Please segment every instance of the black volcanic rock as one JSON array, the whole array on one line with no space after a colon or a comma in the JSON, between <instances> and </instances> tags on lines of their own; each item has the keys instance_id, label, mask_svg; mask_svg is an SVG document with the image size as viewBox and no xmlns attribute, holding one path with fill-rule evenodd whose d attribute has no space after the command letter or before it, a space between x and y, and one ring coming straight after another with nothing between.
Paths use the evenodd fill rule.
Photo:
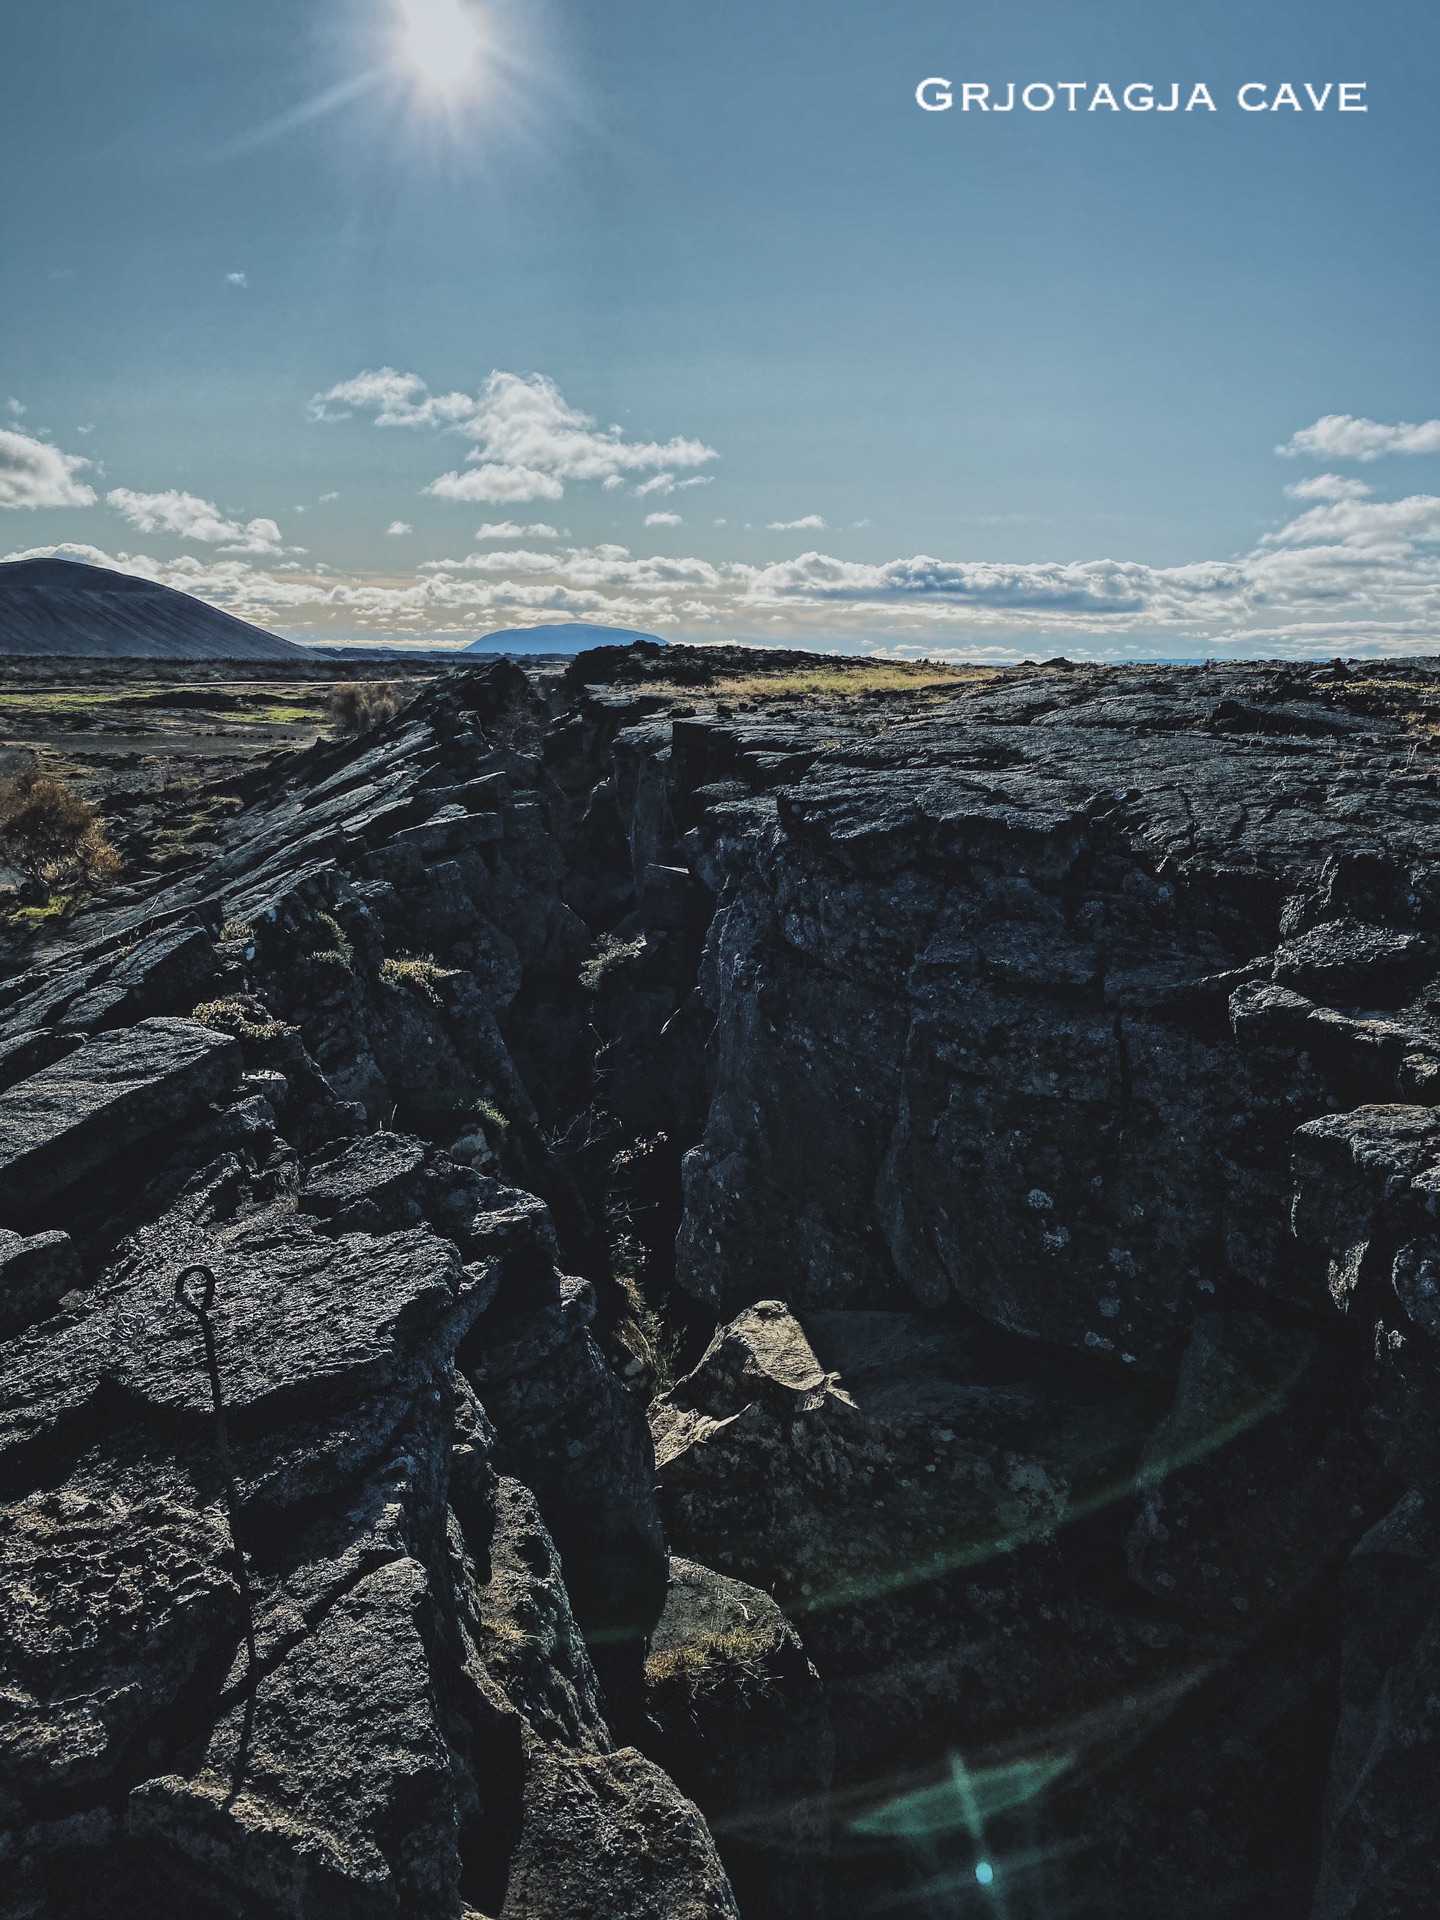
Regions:
<instances>
[{"instance_id":1,"label":"black volcanic rock","mask_svg":"<svg viewBox=\"0 0 1440 1920\"><path fill-rule=\"evenodd\" d=\"M0 563L0 654L191 660L217 659L293 661L304 657L304 649L181 592L136 576L65 559L29 559Z\"/></svg>"},{"instance_id":2,"label":"black volcanic rock","mask_svg":"<svg viewBox=\"0 0 1440 1920\"><path fill-rule=\"evenodd\" d=\"M191 1118L197 1109L233 1084L239 1073L240 1051L234 1040L189 1021L157 1019L94 1037L86 1045L25 1078L0 1095L0 1206L8 1219L33 1216L102 1165L120 1141L130 1148Z\"/></svg>"},{"instance_id":3,"label":"black volcanic rock","mask_svg":"<svg viewBox=\"0 0 1440 1920\"><path fill-rule=\"evenodd\" d=\"M1440 1361L1440 781L1422 719L1440 706L1433 662L1354 675L1272 667L1008 670L917 693L785 694L794 656L642 644L583 653L564 676L462 668L360 740L321 744L250 780L206 867L82 911L0 993L0 1493L0 1651L11 1721L0 1741L0 1914L133 1920L162 1903L203 1920L283 1917L920 1916L985 1900L982 1857L1015 1920L1063 1912L1109 1920L1395 1920L1440 1909L1434 1838ZM173 1293L189 1264L208 1265L233 1488L220 1465L202 1330ZM259 1664L252 1700L231 1501L246 1559Z\"/></svg>"}]
</instances>

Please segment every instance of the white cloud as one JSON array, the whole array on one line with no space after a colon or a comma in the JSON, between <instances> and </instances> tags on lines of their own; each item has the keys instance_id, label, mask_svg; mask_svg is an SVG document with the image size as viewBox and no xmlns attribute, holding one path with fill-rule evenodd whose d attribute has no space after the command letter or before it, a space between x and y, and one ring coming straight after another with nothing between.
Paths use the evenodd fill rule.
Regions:
<instances>
[{"instance_id":1,"label":"white cloud","mask_svg":"<svg viewBox=\"0 0 1440 1920\"><path fill-rule=\"evenodd\" d=\"M227 282L238 287L245 288L249 285L247 274L243 271L228 272L225 277Z\"/></svg>"},{"instance_id":2,"label":"white cloud","mask_svg":"<svg viewBox=\"0 0 1440 1920\"><path fill-rule=\"evenodd\" d=\"M813 514L790 521L778 521L767 523L767 530L776 531L826 530L827 523L820 515Z\"/></svg>"},{"instance_id":3,"label":"white cloud","mask_svg":"<svg viewBox=\"0 0 1440 1920\"><path fill-rule=\"evenodd\" d=\"M1343 547L1351 551L1380 548L1402 556L1411 552L1415 544L1440 541L1440 498L1423 494L1392 502L1362 501L1347 497L1316 506L1260 542L1261 548L1290 547Z\"/></svg>"},{"instance_id":4,"label":"white cloud","mask_svg":"<svg viewBox=\"0 0 1440 1920\"><path fill-rule=\"evenodd\" d=\"M426 383L416 376L384 368L353 377L312 398L307 410L312 421L329 423L351 417L354 411L373 411L378 426L454 427L472 418L476 406L471 396L458 392L442 396L430 396Z\"/></svg>"},{"instance_id":5,"label":"white cloud","mask_svg":"<svg viewBox=\"0 0 1440 1920\"><path fill-rule=\"evenodd\" d=\"M12 430L0 429L0 508L80 507L92 505L97 497L93 489L73 476L93 463L80 457L67 455L40 440Z\"/></svg>"},{"instance_id":6,"label":"white cloud","mask_svg":"<svg viewBox=\"0 0 1440 1920\"><path fill-rule=\"evenodd\" d=\"M18 398L11 396L6 400L6 411L14 417L18 418L24 415L28 409L20 402Z\"/></svg>"},{"instance_id":7,"label":"white cloud","mask_svg":"<svg viewBox=\"0 0 1440 1920\"><path fill-rule=\"evenodd\" d=\"M1283 491L1288 499L1336 501L1369 497L1372 490L1367 484L1357 479L1344 477L1330 473L1323 473L1286 486Z\"/></svg>"},{"instance_id":8,"label":"white cloud","mask_svg":"<svg viewBox=\"0 0 1440 1920\"><path fill-rule=\"evenodd\" d=\"M541 538L559 538L558 530L546 522L530 523L523 526L511 521L494 522L485 522L478 528L474 537L478 540L511 539L526 537Z\"/></svg>"},{"instance_id":9,"label":"white cloud","mask_svg":"<svg viewBox=\"0 0 1440 1920\"><path fill-rule=\"evenodd\" d=\"M338 491L330 491L318 496L318 503L323 504L332 502L338 499L340 495Z\"/></svg>"},{"instance_id":10,"label":"white cloud","mask_svg":"<svg viewBox=\"0 0 1440 1920\"><path fill-rule=\"evenodd\" d=\"M521 504L538 499L561 500L564 496L564 484L551 474L518 466L495 464L471 468L463 472L452 470L441 475L422 490L426 495L462 502L493 504Z\"/></svg>"},{"instance_id":11,"label":"white cloud","mask_svg":"<svg viewBox=\"0 0 1440 1920\"><path fill-rule=\"evenodd\" d=\"M453 430L476 443L466 459L476 464L474 473L446 472L424 490L440 498L497 503L563 498L565 483L597 480L611 488L623 484L627 475L649 469L667 470L672 483L674 470L701 466L719 455L699 440L677 437L663 443L629 441L618 425L599 429L594 418L571 405L549 377L493 371L475 397L459 391L434 396L420 377L387 367L361 374L313 397L308 410L311 420L327 422L345 418L355 411L369 411L379 426Z\"/></svg>"},{"instance_id":12,"label":"white cloud","mask_svg":"<svg viewBox=\"0 0 1440 1920\"><path fill-rule=\"evenodd\" d=\"M1440 453L1440 417L1420 424L1401 422L1393 426L1346 414L1331 414L1294 434L1290 440L1274 450L1283 457L1309 456L1326 459L1351 459L1369 463L1390 454L1418 455Z\"/></svg>"},{"instance_id":13,"label":"white cloud","mask_svg":"<svg viewBox=\"0 0 1440 1920\"><path fill-rule=\"evenodd\" d=\"M223 551L242 554L278 554L284 550L279 527L271 518L257 518L244 523L226 518L214 503L180 490L144 493L122 487L107 492L106 503L142 533L166 533L175 537L220 546Z\"/></svg>"},{"instance_id":14,"label":"white cloud","mask_svg":"<svg viewBox=\"0 0 1440 1920\"><path fill-rule=\"evenodd\" d=\"M405 536L413 533L413 525L397 519L391 522L386 531L388 536Z\"/></svg>"},{"instance_id":15,"label":"white cloud","mask_svg":"<svg viewBox=\"0 0 1440 1920\"><path fill-rule=\"evenodd\" d=\"M683 517L676 512L656 511L647 515L644 522L645 526L650 527L665 526L670 527L685 525Z\"/></svg>"},{"instance_id":16,"label":"white cloud","mask_svg":"<svg viewBox=\"0 0 1440 1920\"><path fill-rule=\"evenodd\" d=\"M658 494L663 496L674 491L676 486L675 474L670 471L662 471L635 488L635 497L640 498Z\"/></svg>"}]
</instances>

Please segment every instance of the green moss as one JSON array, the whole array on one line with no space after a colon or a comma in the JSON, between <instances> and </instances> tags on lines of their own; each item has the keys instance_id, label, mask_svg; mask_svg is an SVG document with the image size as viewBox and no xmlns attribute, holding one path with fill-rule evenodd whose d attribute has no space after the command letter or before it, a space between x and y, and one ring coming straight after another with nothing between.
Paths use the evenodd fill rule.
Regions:
<instances>
[{"instance_id":1,"label":"green moss","mask_svg":"<svg viewBox=\"0 0 1440 1920\"><path fill-rule=\"evenodd\" d=\"M15 907L9 910L7 916L13 926L21 930L33 931L53 922L62 920L70 915L77 903L77 896L72 894L56 894L44 905Z\"/></svg>"},{"instance_id":2,"label":"green moss","mask_svg":"<svg viewBox=\"0 0 1440 1920\"><path fill-rule=\"evenodd\" d=\"M253 924L243 920L228 920L221 927L219 937L221 941L236 941L253 942L257 936Z\"/></svg>"}]
</instances>

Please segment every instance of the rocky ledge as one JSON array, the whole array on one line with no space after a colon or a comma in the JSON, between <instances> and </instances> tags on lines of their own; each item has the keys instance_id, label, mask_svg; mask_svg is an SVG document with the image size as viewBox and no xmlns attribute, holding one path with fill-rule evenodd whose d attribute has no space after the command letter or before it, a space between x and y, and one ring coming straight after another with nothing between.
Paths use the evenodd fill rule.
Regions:
<instances>
[{"instance_id":1,"label":"rocky ledge","mask_svg":"<svg viewBox=\"0 0 1440 1920\"><path fill-rule=\"evenodd\" d=\"M1440 1908L1440 821L1434 668L1018 669L914 693L727 696L724 673L797 663L646 646L593 652L545 682L504 663L442 678L385 727L253 775L207 864L109 897L0 989L0 1910L5 1920L137 1920L161 1902L199 1920L631 1920L996 1914L1126 1920L1401 1920Z\"/></svg>"}]
</instances>

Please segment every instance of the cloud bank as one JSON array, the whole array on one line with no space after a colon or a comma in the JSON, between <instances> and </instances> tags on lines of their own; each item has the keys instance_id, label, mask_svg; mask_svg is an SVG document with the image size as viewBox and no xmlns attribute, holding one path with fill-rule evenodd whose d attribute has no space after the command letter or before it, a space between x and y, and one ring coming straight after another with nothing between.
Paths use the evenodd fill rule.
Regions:
<instances>
[{"instance_id":1,"label":"cloud bank","mask_svg":"<svg viewBox=\"0 0 1440 1920\"><path fill-rule=\"evenodd\" d=\"M87 547L60 550L177 586L249 619L294 631L468 636L496 624L591 620L702 638L742 637L957 658L1017 658L1042 646L1096 658L1230 651L1292 656L1440 651L1440 495L1418 494L1388 503L1333 489L1305 493L1306 508L1238 558L1164 567L1111 559L1006 563L918 554L870 563L811 549L767 565L638 552L612 543L544 549L524 544L525 534L554 539L553 530L489 522L479 535L517 541L391 574L339 577L317 564L261 567L242 557L160 559ZM177 494L126 497L146 505L129 516L164 531L182 520L195 538L202 511L230 529L209 503Z\"/></svg>"}]
</instances>

